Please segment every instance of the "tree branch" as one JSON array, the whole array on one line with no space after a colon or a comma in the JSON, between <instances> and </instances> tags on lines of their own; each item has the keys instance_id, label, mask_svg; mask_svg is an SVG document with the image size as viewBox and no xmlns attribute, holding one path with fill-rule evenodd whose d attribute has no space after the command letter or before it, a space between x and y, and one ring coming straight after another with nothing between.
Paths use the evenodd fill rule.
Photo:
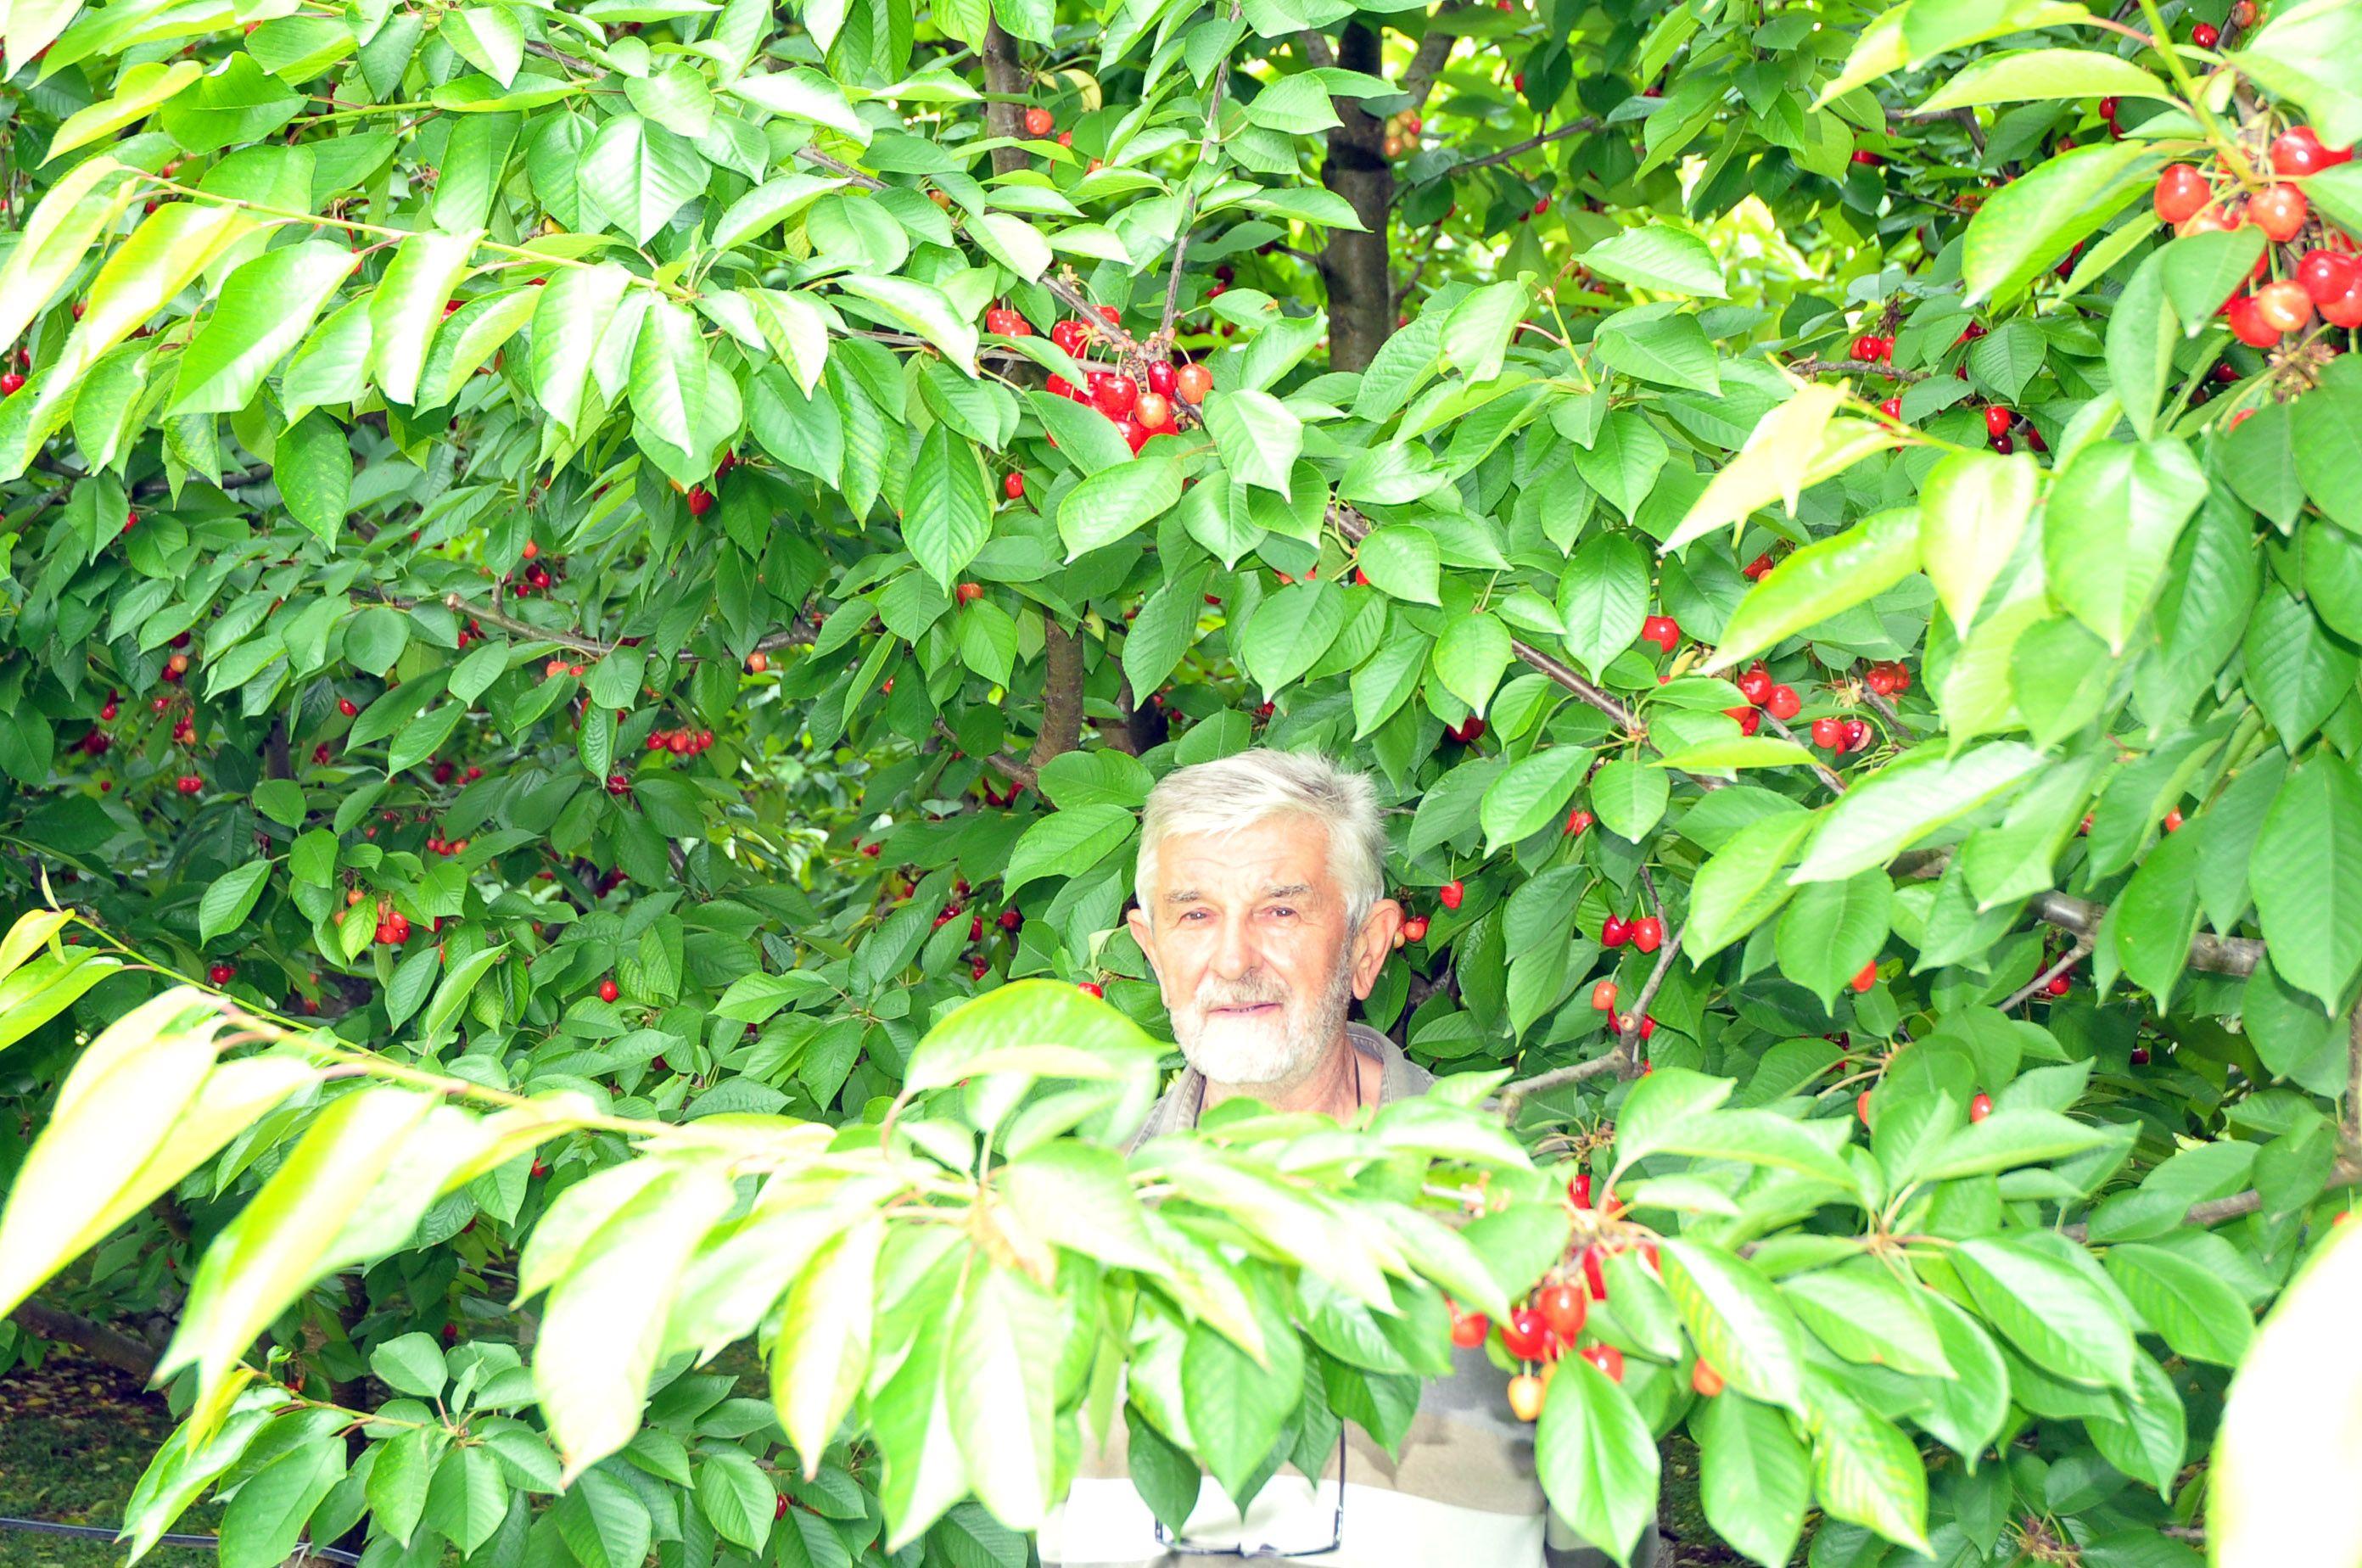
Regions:
<instances>
[{"instance_id":1,"label":"tree branch","mask_svg":"<svg viewBox=\"0 0 2362 1568\"><path fill-rule=\"evenodd\" d=\"M997 752L983 756L981 761L987 767L1014 783L1026 788L1036 787L1036 771L1021 762ZM960 738L945 721L938 717L934 723L935 731L956 748L960 744Z\"/></svg>"},{"instance_id":2,"label":"tree branch","mask_svg":"<svg viewBox=\"0 0 2362 1568\"><path fill-rule=\"evenodd\" d=\"M578 632L539 626L485 605L477 604L455 593L443 596L439 601L409 599L386 593L368 602L406 612L432 602L484 625L491 625L524 638L547 642L592 657L602 657L636 643L625 640L602 641ZM788 629L759 638L754 651L771 651L782 647L811 644L817 634L817 627L800 613ZM680 664L702 663L704 656L685 648L675 657Z\"/></svg>"},{"instance_id":3,"label":"tree branch","mask_svg":"<svg viewBox=\"0 0 2362 1568\"><path fill-rule=\"evenodd\" d=\"M1787 362L1785 368L1800 377L1808 377L1832 370L1865 375L1878 375L1906 383L1927 380L1933 372L1921 370L1899 370L1885 362L1849 359L1828 359L1809 358Z\"/></svg>"},{"instance_id":4,"label":"tree branch","mask_svg":"<svg viewBox=\"0 0 2362 1568\"><path fill-rule=\"evenodd\" d=\"M1044 677L1042 725L1029 757L1034 769L1078 745L1083 713L1084 658L1080 638L1045 617Z\"/></svg>"},{"instance_id":5,"label":"tree branch","mask_svg":"<svg viewBox=\"0 0 2362 1568\"><path fill-rule=\"evenodd\" d=\"M1618 1076L1628 1078L1636 1075L1639 1066L1638 1046L1649 1009L1681 951L1686 933L1685 923L1662 947L1656 965L1624 1019L1615 1054L1625 1061Z\"/></svg>"},{"instance_id":6,"label":"tree branch","mask_svg":"<svg viewBox=\"0 0 2362 1568\"><path fill-rule=\"evenodd\" d=\"M1824 784L1835 793L1842 795L1847 790L1846 781L1816 756L1810 759L1809 766ZM1794 734L1783 722L1766 710L1761 712L1761 723L1770 726L1780 738L1800 745Z\"/></svg>"},{"instance_id":7,"label":"tree branch","mask_svg":"<svg viewBox=\"0 0 2362 1568\"><path fill-rule=\"evenodd\" d=\"M2204 972L2237 977L2250 976L2267 955L2267 944L2259 939L2219 936L2202 932L2194 940L2186 962L2189 967ZM2094 937L2107 912L2106 907L2056 891L2043 894L2033 900L2034 912L2039 921L2081 935ZM1956 852L1952 845L1906 852L1887 864L1888 874L1899 882L1938 878L1949 866Z\"/></svg>"},{"instance_id":8,"label":"tree branch","mask_svg":"<svg viewBox=\"0 0 2362 1568\"><path fill-rule=\"evenodd\" d=\"M2079 934L2062 957L2037 975L2027 984L2000 1004L1998 1010L2005 1013L2017 1008L2091 954L2092 943L2088 936Z\"/></svg>"},{"instance_id":9,"label":"tree branch","mask_svg":"<svg viewBox=\"0 0 2362 1568\"><path fill-rule=\"evenodd\" d=\"M1501 1110L1506 1120L1514 1121L1524 1099L1622 1068L1628 1060L1620 1044L1602 1056L1515 1081L1504 1086L1500 1098Z\"/></svg>"},{"instance_id":10,"label":"tree branch","mask_svg":"<svg viewBox=\"0 0 2362 1568\"><path fill-rule=\"evenodd\" d=\"M1200 192L1209 164L1213 160L1220 142L1219 120L1231 66L1231 55L1226 51L1217 67L1207 97L1204 123L1198 160L1188 175L1182 215L1175 234L1160 324L1151 340L1160 348L1169 349L1176 319L1187 253ZM1233 0L1229 19L1238 21L1242 12L1242 0Z\"/></svg>"},{"instance_id":11,"label":"tree branch","mask_svg":"<svg viewBox=\"0 0 2362 1568\"><path fill-rule=\"evenodd\" d=\"M1460 162L1440 173L1455 174L1511 160L1534 149L1573 136L1598 130L1601 123L1595 116L1584 116L1554 129L1523 140L1492 153Z\"/></svg>"},{"instance_id":12,"label":"tree branch","mask_svg":"<svg viewBox=\"0 0 2362 1568\"><path fill-rule=\"evenodd\" d=\"M21 1303L8 1317L24 1331L39 1338L70 1345L111 1366L145 1380L153 1375L157 1353L142 1342L106 1325L58 1309L33 1298Z\"/></svg>"},{"instance_id":13,"label":"tree branch","mask_svg":"<svg viewBox=\"0 0 2362 1568\"><path fill-rule=\"evenodd\" d=\"M1448 0L1429 19L1429 27L1401 80L1401 90L1411 98L1410 109L1423 109L1430 95L1436 81L1461 36L1440 25L1458 6Z\"/></svg>"},{"instance_id":14,"label":"tree branch","mask_svg":"<svg viewBox=\"0 0 2362 1568\"><path fill-rule=\"evenodd\" d=\"M2260 1192L2251 1189L2226 1198L2195 1204L2185 1212L2181 1223L2202 1228L2259 1211L2263 1204ZM2362 1159L2342 1157L2334 1165L2323 1187L2324 1193L2362 1184ZM2079 1242L2089 1241L2087 1224L2078 1222L2061 1228L2061 1233Z\"/></svg>"}]
</instances>

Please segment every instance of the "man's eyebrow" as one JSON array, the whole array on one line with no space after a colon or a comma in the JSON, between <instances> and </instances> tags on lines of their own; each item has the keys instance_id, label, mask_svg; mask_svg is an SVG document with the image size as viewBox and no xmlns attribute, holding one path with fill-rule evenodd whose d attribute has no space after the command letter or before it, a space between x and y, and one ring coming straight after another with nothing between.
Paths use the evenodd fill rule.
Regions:
<instances>
[{"instance_id":1,"label":"man's eyebrow","mask_svg":"<svg viewBox=\"0 0 2362 1568\"><path fill-rule=\"evenodd\" d=\"M1312 889L1308 884L1298 882L1284 885L1266 887L1261 896L1271 899L1286 898L1301 898L1309 894Z\"/></svg>"},{"instance_id":2,"label":"man's eyebrow","mask_svg":"<svg viewBox=\"0 0 2362 1568\"><path fill-rule=\"evenodd\" d=\"M1182 889L1169 891L1164 895L1162 901L1169 905L1175 905L1198 901L1203 896L1197 889Z\"/></svg>"}]
</instances>

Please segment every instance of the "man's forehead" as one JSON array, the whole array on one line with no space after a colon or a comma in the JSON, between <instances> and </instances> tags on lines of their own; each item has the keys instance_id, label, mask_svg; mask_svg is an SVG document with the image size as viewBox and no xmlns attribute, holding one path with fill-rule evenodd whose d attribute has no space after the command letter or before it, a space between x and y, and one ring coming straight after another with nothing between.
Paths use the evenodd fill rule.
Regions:
<instances>
[{"instance_id":1,"label":"man's forehead","mask_svg":"<svg viewBox=\"0 0 2362 1568\"><path fill-rule=\"evenodd\" d=\"M1266 819L1231 833L1174 833L1157 845L1157 867L1162 901L1173 901L1183 892L1200 898L1214 892L1266 895L1288 891L1301 897L1325 889L1331 885L1327 832L1317 819L1291 815Z\"/></svg>"}]
</instances>

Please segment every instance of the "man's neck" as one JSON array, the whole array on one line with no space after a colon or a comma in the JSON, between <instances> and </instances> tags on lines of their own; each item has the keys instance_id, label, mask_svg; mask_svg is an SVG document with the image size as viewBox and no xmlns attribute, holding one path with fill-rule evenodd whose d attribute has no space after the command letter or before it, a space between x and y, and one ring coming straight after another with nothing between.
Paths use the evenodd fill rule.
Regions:
<instances>
[{"instance_id":1,"label":"man's neck","mask_svg":"<svg viewBox=\"0 0 2362 1568\"><path fill-rule=\"evenodd\" d=\"M1374 1088L1376 1064L1365 1064L1362 1052L1353 1044L1347 1031L1341 1027L1332 1046L1319 1055L1311 1070L1292 1082L1250 1086L1228 1086L1207 1080L1201 1109L1208 1110L1232 1097L1253 1098L1284 1112L1320 1112L1342 1121L1363 1104L1363 1084L1365 1075Z\"/></svg>"}]
</instances>

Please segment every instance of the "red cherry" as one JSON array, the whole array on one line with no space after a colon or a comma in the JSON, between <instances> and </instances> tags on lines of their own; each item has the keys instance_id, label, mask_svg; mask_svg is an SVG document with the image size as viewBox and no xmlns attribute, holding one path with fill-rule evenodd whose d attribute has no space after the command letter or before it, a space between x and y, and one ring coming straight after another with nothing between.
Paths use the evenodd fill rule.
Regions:
<instances>
[{"instance_id":1,"label":"red cherry","mask_svg":"<svg viewBox=\"0 0 2362 1568\"><path fill-rule=\"evenodd\" d=\"M1414 944L1423 942L1429 931L1429 922L1426 916L1412 916L1405 920L1402 928L1402 934L1406 942Z\"/></svg>"},{"instance_id":2,"label":"red cherry","mask_svg":"<svg viewBox=\"0 0 2362 1568\"><path fill-rule=\"evenodd\" d=\"M1047 108L1031 107L1024 112L1023 122L1027 136L1038 138L1050 135L1054 126L1054 117Z\"/></svg>"},{"instance_id":3,"label":"red cherry","mask_svg":"<svg viewBox=\"0 0 2362 1568\"><path fill-rule=\"evenodd\" d=\"M1548 213L1552 203L1549 196L1544 195L1538 198L1532 206L1532 215L1539 216Z\"/></svg>"},{"instance_id":4,"label":"red cherry","mask_svg":"<svg viewBox=\"0 0 2362 1568\"><path fill-rule=\"evenodd\" d=\"M1880 405L1880 412L1890 419L1898 420L1902 417L1901 402L1899 396L1884 400Z\"/></svg>"},{"instance_id":5,"label":"red cherry","mask_svg":"<svg viewBox=\"0 0 2362 1568\"><path fill-rule=\"evenodd\" d=\"M1680 629L1677 622L1668 616L1652 616L1645 618L1640 635L1641 640L1654 642L1667 654L1673 652L1679 642Z\"/></svg>"},{"instance_id":6,"label":"red cherry","mask_svg":"<svg viewBox=\"0 0 2362 1568\"><path fill-rule=\"evenodd\" d=\"M1736 683L1738 690L1751 704L1760 707L1766 701L1773 687L1772 679L1765 669L1759 665L1739 676Z\"/></svg>"},{"instance_id":7,"label":"red cherry","mask_svg":"<svg viewBox=\"0 0 2362 1568\"><path fill-rule=\"evenodd\" d=\"M1095 998L1103 998L1104 993L1101 986L1095 982L1087 981L1077 983L1077 989L1088 996Z\"/></svg>"},{"instance_id":8,"label":"red cherry","mask_svg":"<svg viewBox=\"0 0 2362 1568\"><path fill-rule=\"evenodd\" d=\"M714 502L714 497L702 486L692 486L687 493L687 502L689 511L693 517L701 517L710 512Z\"/></svg>"},{"instance_id":9,"label":"red cherry","mask_svg":"<svg viewBox=\"0 0 2362 1568\"><path fill-rule=\"evenodd\" d=\"M1871 1091L1865 1088L1857 1097L1857 1113L1863 1125L1867 1128L1871 1124L1870 1109Z\"/></svg>"},{"instance_id":10,"label":"red cherry","mask_svg":"<svg viewBox=\"0 0 2362 1568\"><path fill-rule=\"evenodd\" d=\"M2275 243L2288 243L2302 229L2310 212L2306 197L2294 185L2281 184L2270 187L2251 199L2247 206L2247 217Z\"/></svg>"},{"instance_id":11,"label":"red cherry","mask_svg":"<svg viewBox=\"0 0 2362 1568\"><path fill-rule=\"evenodd\" d=\"M1761 715L1759 710L1750 705L1723 710L1724 713L1736 721L1743 735L1751 736L1757 734L1760 726Z\"/></svg>"},{"instance_id":12,"label":"red cherry","mask_svg":"<svg viewBox=\"0 0 2362 1568\"><path fill-rule=\"evenodd\" d=\"M1591 1176L1588 1173L1579 1172L1568 1181L1569 1200L1577 1209L1587 1209L1593 1207Z\"/></svg>"},{"instance_id":13,"label":"red cherry","mask_svg":"<svg viewBox=\"0 0 2362 1568\"><path fill-rule=\"evenodd\" d=\"M1634 921L1629 927L1632 945L1642 954L1654 953L1661 944L1664 933L1661 919L1652 915Z\"/></svg>"},{"instance_id":14,"label":"red cherry","mask_svg":"<svg viewBox=\"0 0 2362 1568\"><path fill-rule=\"evenodd\" d=\"M2362 277L2357 277L2356 284L2343 296L2321 306L2321 315L2324 320L2341 328L2351 329L2362 326Z\"/></svg>"},{"instance_id":15,"label":"red cherry","mask_svg":"<svg viewBox=\"0 0 2362 1568\"><path fill-rule=\"evenodd\" d=\"M1545 1287L1539 1296L1537 1305L1550 1332L1564 1342L1572 1342L1580 1333L1587 1317L1588 1300L1583 1291L1571 1284L1560 1283Z\"/></svg>"},{"instance_id":16,"label":"red cherry","mask_svg":"<svg viewBox=\"0 0 2362 1568\"><path fill-rule=\"evenodd\" d=\"M2317 306L2326 306L2351 292L2358 282L2362 282L2362 264L2355 257L2332 250L2317 248L2307 251L2296 266L2295 276Z\"/></svg>"},{"instance_id":17,"label":"red cherry","mask_svg":"<svg viewBox=\"0 0 2362 1568\"><path fill-rule=\"evenodd\" d=\"M340 698L337 704L340 714L348 718L357 716L359 708L348 698Z\"/></svg>"},{"instance_id":18,"label":"red cherry","mask_svg":"<svg viewBox=\"0 0 2362 1568\"><path fill-rule=\"evenodd\" d=\"M2163 830L2169 833L2177 831L2183 824L2184 817L2179 807L2169 811L2163 821Z\"/></svg>"},{"instance_id":19,"label":"red cherry","mask_svg":"<svg viewBox=\"0 0 2362 1568\"><path fill-rule=\"evenodd\" d=\"M1624 945L1629 939L1630 927L1626 921L1611 914L1604 921L1599 940L1604 947L1617 947Z\"/></svg>"},{"instance_id":20,"label":"red cherry","mask_svg":"<svg viewBox=\"0 0 2362 1568\"><path fill-rule=\"evenodd\" d=\"M1578 807L1570 812L1564 826L1564 832L1571 836L1579 836L1592 825L1595 819L1588 811Z\"/></svg>"},{"instance_id":21,"label":"red cherry","mask_svg":"<svg viewBox=\"0 0 2362 1568\"><path fill-rule=\"evenodd\" d=\"M1176 370L1169 361L1156 360L1148 365L1146 374L1149 389L1159 395L1169 397L1175 393L1177 384Z\"/></svg>"},{"instance_id":22,"label":"red cherry","mask_svg":"<svg viewBox=\"0 0 2362 1568\"><path fill-rule=\"evenodd\" d=\"M1501 1325L1501 1335L1504 1347L1510 1355L1519 1360L1534 1360L1542 1357L1549 1331L1542 1315L1532 1309L1520 1308L1512 1312L1509 1321Z\"/></svg>"},{"instance_id":23,"label":"red cherry","mask_svg":"<svg viewBox=\"0 0 2362 1568\"><path fill-rule=\"evenodd\" d=\"M2071 988L2071 981L2069 976L2063 973L2049 979L2045 988L2047 994L2055 997L2067 996Z\"/></svg>"},{"instance_id":24,"label":"red cherry","mask_svg":"<svg viewBox=\"0 0 2362 1568\"><path fill-rule=\"evenodd\" d=\"M1070 355L1079 352L1082 348L1087 328L1079 320L1065 319L1054 323L1050 335L1054 345Z\"/></svg>"},{"instance_id":25,"label":"red cherry","mask_svg":"<svg viewBox=\"0 0 2362 1568\"><path fill-rule=\"evenodd\" d=\"M1003 487L1005 495L1008 499L1014 500L1021 498L1025 492L1025 482L1022 473L1013 470L1004 477Z\"/></svg>"},{"instance_id":26,"label":"red cherry","mask_svg":"<svg viewBox=\"0 0 2362 1568\"><path fill-rule=\"evenodd\" d=\"M2003 405L1991 405L1984 410L1984 422L1990 436L1999 436L2006 435L2012 427L2014 421L2014 415L2012 410Z\"/></svg>"},{"instance_id":27,"label":"red cherry","mask_svg":"<svg viewBox=\"0 0 2362 1568\"><path fill-rule=\"evenodd\" d=\"M1485 721L1480 717L1472 715L1450 732L1454 739L1463 745L1472 745L1485 734L1486 728Z\"/></svg>"},{"instance_id":28,"label":"red cherry","mask_svg":"<svg viewBox=\"0 0 2362 1568\"><path fill-rule=\"evenodd\" d=\"M1092 378L1092 399L1094 405L1110 419L1120 419L1134 410L1139 395L1137 384L1130 376L1104 373Z\"/></svg>"},{"instance_id":29,"label":"red cherry","mask_svg":"<svg viewBox=\"0 0 2362 1568\"><path fill-rule=\"evenodd\" d=\"M1871 989L1877 978L1877 966L1875 959L1864 966L1849 982L1852 989L1858 993L1864 993Z\"/></svg>"},{"instance_id":30,"label":"red cherry","mask_svg":"<svg viewBox=\"0 0 2362 1568\"><path fill-rule=\"evenodd\" d=\"M618 999L620 993L619 988L613 978L606 978L602 980L598 988L598 995L602 1002L613 1003Z\"/></svg>"},{"instance_id":31,"label":"red cherry","mask_svg":"<svg viewBox=\"0 0 2362 1568\"><path fill-rule=\"evenodd\" d=\"M2180 224L2205 207L2212 195L2212 188L2203 173L2192 165L2177 163L2169 166L2161 173L2153 196L2154 207L2159 218L2168 223Z\"/></svg>"},{"instance_id":32,"label":"red cherry","mask_svg":"<svg viewBox=\"0 0 2362 1568\"><path fill-rule=\"evenodd\" d=\"M1466 1313L1455 1315L1451 1332L1451 1342L1460 1348L1470 1349L1482 1345L1491 1330L1490 1320L1483 1313Z\"/></svg>"},{"instance_id":33,"label":"red cherry","mask_svg":"<svg viewBox=\"0 0 2362 1568\"><path fill-rule=\"evenodd\" d=\"M26 377L15 371L0 373L0 397L13 395L26 384Z\"/></svg>"},{"instance_id":34,"label":"red cherry","mask_svg":"<svg viewBox=\"0 0 2362 1568\"><path fill-rule=\"evenodd\" d=\"M1614 1010L1617 996L1617 981L1611 979L1602 979L1595 984L1591 993L1591 1005L1596 1011L1610 1012Z\"/></svg>"},{"instance_id":35,"label":"red cherry","mask_svg":"<svg viewBox=\"0 0 2362 1568\"><path fill-rule=\"evenodd\" d=\"M1882 167L1885 161L1882 155L1866 149L1857 149L1851 155L1850 161L1855 164L1869 167Z\"/></svg>"},{"instance_id":36,"label":"red cherry","mask_svg":"<svg viewBox=\"0 0 2362 1568\"><path fill-rule=\"evenodd\" d=\"M2213 49L2219 40L2219 30L2213 25L2202 22L2194 26L2191 32L2191 42L2202 49Z\"/></svg>"},{"instance_id":37,"label":"red cherry","mask_svg":"<svg viewBox=\"0 0 2362 1568\"><path fill-rule=\"evenodd\" d=\"M1464 886L1461 880L1455 879L1442 886L1439 892L1439 900L1447 910L1456 910L1461 907L1464 895Z\"/></svg>"},{"instance_id":38,"label":"red cherry","mask_svg":"<svg viewBox=\"0 0 2362 1568\"><path fill-rule=\"evenodd\" d=\"M2302 330L2314 318L2313 302L2301 283L2291 280L2279 280L2264 285L2256 291L2254 297L2256 316L2265 326L2283 335Z\"/></svg>"},{"instance_id":39,"label":"red cherry","mask_svg":"<svg viewBox=\"0 0 2362 1568\"><path fill-rule=\"evenodd\" d=\"M2239 294L2228 301L2224 307L2224 315L2235 337L2251 347L2267 348L2277 345L2283 335L2282 331L2265 320L2258 309L2254 295Z\"/></svg>"},{"instance_id":40,"label":"red cherry","mask_svg":"<svg viewBox=\"0 0 2362 1568\"><path fill-rule=\"evenodd\" d=\"M984 596L984 591L980 583L969 582L962 582L955 587L955 597L958 603L965 604L973 602Z\"/></svg>"},{"instance_id":41,"label":"red cherry","mask_svg":"<svg viewBox=\"0 0 2362 1568\"><path fill-rule=\"evenodd\" d=\"M1809 729L1813 745L1827 749L1838 749L1843 743L1843 725L1835 717L1822 717L1812 722Z\"/></svg>"},{"instance_id":42,"label":"red cherry","mask_svg":"<svg viewBox=\"0 0 2362 1568\"><path fill-rule=\"evenodd\" d=\"M1793 688L1783 685L1774 685L1767 695L1762 705L1772 717L1783 722L1796 716L1801 710L1801 700Z\"/></svg>"},{"instance_id":43,"label":"red cherry","mask_svg":"<svg viewBox=\"0 0 2362 1568\"><path fill-rule=\"evenodd\" d=\"M1992 1114L1993 1108L1993 1103L1990 1094L1980 1092L1972 1099L1969 1113L1971 1123L1980 1122Z\"/></svg>"},{"instance_id":44,"label":"red cherry","mask_svg":"<svg viewBox=\"0 0 2362 1568\"><path fill-rule=\"evenodd\" d=\"M2151 1058L2151 1054L2147 1046L2134 1046L2128 1055L2132 1066L2147 1066Z\"/></svg>"},{"instance_id":45,"label":"red cherry","mask_svg":"<svg viewBox=\"0 0 2362 1568\"><path fill-rule=\"evenodd\" d=\"M1612 1345L1595 1344L1584 1350L1581 1353L1582 1357L1608 1377L1611 1382L1620 1384L1624 1377L1625 1361L1623 1352Z\"/></svg>"},{"instance_id":46,"label":"red cherry","mask_svg":"<svg viewBox=\"0 0 2362 1568\"><path fill-rule=\"evenodd\" d=\"M2302 177L2346 161L2353 156L2351 149L2334 151L2325 148L2311 126L2298 126L2290 128L2273 139L2268 149L2273 171L2283 177Z\"/></svg>"},{"instance_id":47,"label":"red cherry","mask_svg":"<svg viewBox=\"0 0 2362 1568\"><path fill-rule=\"evenodd\" d=\"M1725 1388L1725 1379L1701 1356L1693 1366L1691 1380L1694 1391L1703 1397L1713 1397Z\"/></svg>"}]
</instances>

